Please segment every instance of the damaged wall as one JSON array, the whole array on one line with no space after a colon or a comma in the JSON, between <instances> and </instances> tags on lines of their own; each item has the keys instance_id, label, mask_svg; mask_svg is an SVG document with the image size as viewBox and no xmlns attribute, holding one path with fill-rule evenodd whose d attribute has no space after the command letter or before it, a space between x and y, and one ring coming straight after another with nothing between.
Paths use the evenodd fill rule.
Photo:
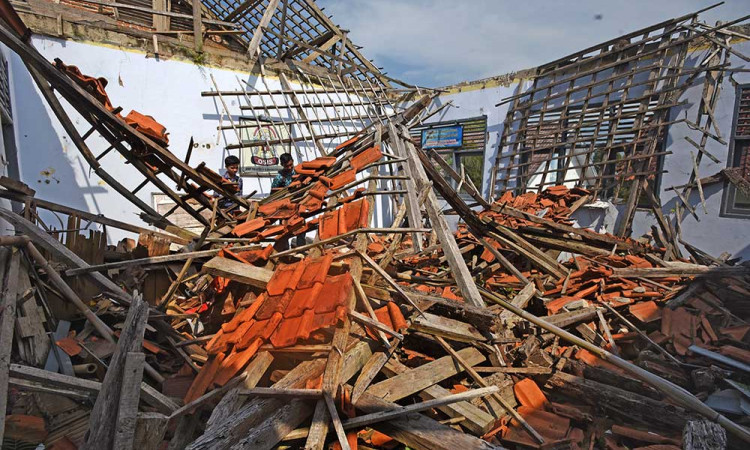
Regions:
<instances>
[{"instance_id":1,"label":"damaged wall","mask_svg":"<svg viewBox=\"0 0 750 450\"><path fill-rule=\"evenodd\" d=\"M193 167L204 161L207 167L223 173L223 159L230 154L238 155L239 150L225 150L226 143L235 144L239 141L233 130L217 130L217 126L229 124L222 105L218 97L201 97L201 92L215 90L211 75L221 90L238 90L242 81L259 90L266 90L259 78L246 72L218 69L175 60L160 60L146 54L99 45L69 41L35 35L33 45L49 60L60 58L64 63L78 66L83 73L108 79L107 92L114 106L123 106L123 116L133 109L151 116L165 126L170 135L169 150L181 159L185 158L191 136L195 143L190 161ZM138 209L107 185L92 172L44 100L19 58L13 53L9 64L22 69L14 71L14 96L20 100L17 115L21 179L37 191L39 198L129 222L137 221ZM105 170L129 188L135 188L143 179L139 172L112 151L100 160ZM265 196L270 192L271 177L244 177L244 195L258 190L258 196ZM291 149L296 159L312 159L317 156L310 142L300 142ZM224 100L236 124L242 114L240 96L225 96ZM85 141L98 156L109 145L95 133ZM74 109L62 102L82 135L89 126ZM165 197L148 188L138 191L138 196L149 204ZM279 78L269 76L265 78L269 89L281 89ZM125 236L124 232L112 230L108 239L113 243ZM335 124L337 129L357 129L361 124ZM58 221L52 215L44 219L57 227Z\"/></svg>"},{"instance_id":2,"label":"damaged wall","mask_svg":"<svg viewBox=\"0 0 750 450\"><path fill-rule=\"evenodd\" d=\"M481 82L463 84L460 88L447 88L448 92L436 99L433 108L452 101L451 105L425 123L438 123L483 115L487 116L487 142L483 172L482 194L486 196L490 195L491 172L496 160L499 142L509 105L508 103L495 107L499 100L530 89L531 83L527 80L515 79L507 85L483 86ZM747 242L747 233L750 217L745 218L727 217L720 214L726 183L716 183L704 187L707 211L703 210L698 192L694 188L689 201L697 213L698 219L687 212L682 224L682 238L710 254L716 255L727 252L739 257L750 258L750 247ZM666 188L687 184L692 168L691 151L696 152L695 148L685 140L685 135L695 139L698 134L682 122L668 126L664 151L673 153L664 156L663 166L665 171L661 176L659 191L665 215L673 212L678 198L675 192ZM732 129L736 99L735 84L750 83L750 73L738 72L724 78L715 116L722 135L728 142L732 134ZM686 104L672 108L668 121L674 121L686 117L694 121L700 104L703 88L702 77L679 99ZM701 177L713 175L728 166L729 146L709 139L707 150L719 160L718 164L707 158L702 159L699 169ZM645 209L637 209L633 225L633 237L649 232L655 221L652 213ZM693 68L705 59L705 49L691 49L685 64L686 69ZM750 54L750 42L743 41L732 45L739 53ZM742 66L743 61L734 55L730 55L731 66ZM503 159L497 168L504 168L508 161ZM596 223L601 221L600 214L594 214ZM622 212L624 204L617 204L617 209ZM611 229L614 224L608 219ZM519 89L519 82L524 85Z\"/></svg>"}]
</instances>

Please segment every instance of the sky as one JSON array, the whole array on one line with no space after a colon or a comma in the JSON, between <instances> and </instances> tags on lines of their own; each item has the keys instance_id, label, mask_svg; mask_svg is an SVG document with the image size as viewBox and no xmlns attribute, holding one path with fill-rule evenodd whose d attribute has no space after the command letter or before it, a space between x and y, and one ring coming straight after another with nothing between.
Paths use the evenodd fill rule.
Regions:
<instances>
[{"instance_id":1,"label":"sky","mask_svg":"<svg viewBox=\"0 0 750 450\"><path fill-rule=\"evenodd\" d=\"M391 76L404 81L428 87L437 87L494 76L537 66L626 33L672 18L691 13L718 2L713 0L516 0L316 0L341 28L350 30L351 41L363 47L362 53ZM700 15L701 20L713 25L718 20L728 21L750 14L750 0L726 0L723 5Z\"/></svg>"}]
</instances>

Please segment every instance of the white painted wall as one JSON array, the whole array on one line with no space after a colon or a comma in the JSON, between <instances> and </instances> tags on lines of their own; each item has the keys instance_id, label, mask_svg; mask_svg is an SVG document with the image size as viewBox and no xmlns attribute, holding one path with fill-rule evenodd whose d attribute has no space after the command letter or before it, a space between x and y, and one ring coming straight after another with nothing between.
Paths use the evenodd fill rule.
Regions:
<instances>
[{"instance_id":1,"label":"white painted wall","mask_svg":"<svg viewBox=\"0 0 750 450\"><path fill-rule=\"evenodd\" d=\"M123 116L133 109L153 117L165 126L170 134L169 149L177 156L184 159L191 136L196 144L190 162L193 167L202 162L216 171L222 171L224 158L230 154L224 148L226 142L238 143L234 130L217 131L223 109L218 97L201 97L200 92L213 90L212 75L221 90L239 91L241 81L264 91L266 86L249 73L196 65L189 62L155 59L142 53L107 46L68 41L37 35L32 40L34 46L50 61L59 58L68 65L77 65L84 74L106 78L109 82L106 90L114 106L123 106ZM17 100L16 120L21 179L35 189L39 198L136 224L142 224L138 216L139 210L96 176L66 134L40 94L18 56L14 54L10 57L13 80L13 93ZM114 151L102 158L101 163L106 171L132 190L144 179ZM244 194L256 191L262 196L270 191L271 178L244 178ZM97 156L109 145L95 134L86 142ZM73 108L63 102L81 134L87 131L88 125ZM358 129L361 122L329 125L315 131L321 133L344 129ZM224 97L236 122L241 112L239 97ZM154 190L146 187L137 194L152 206ZM302 159L311 159L317 156L313 149L299 144ZM130 234L109 229L110 244ZM270 76L265 79L269 89L281 89L279 80ZM44 218L51 226L62 227L55 217L48 215ZM335 110L331 108L327 111L332 117ZM239 155L239 150L231 150L232 154ZM352 111L355 116L364 111ZM228 124L226 116L222 123ZM276 101L284 102L279 96Z\"/></svg>"},{"instance_id":2,"label":"white painted wall","mask_svg":"<svg viewBox=\"0 0 750 450\"><path fill-rule=\"evenodd\" d=\"M698 212L698 220L689 214L682 222L682 236L684 240L713 255L718 255L725 252L750 260L750 218L732 218L720 216L720 208L725 187L721 184L705 187L707 213L703 211L697 191L693 192L690 202ZM485 157L483 194L489 196L492 169L495 164L500 136L509 105L494 106L502 100L530 87L529 81L521 81L522 87L517 80L513 85L487 88L467 87L463 92L441 95L436 101L437 106L453 101L454 106L427 121L431 123L474 117L485 114L488 118L488 136ZM669 214L678 200L675 192L664 190L668 187L687 183L692 167L689 151L694 149L683 137L689 136L698 141L701 134L687 128L685 124L676 124L669 128L666 150L674 153L665 157L665 167L668 173L663 174L660 193L665 213ZM729 142L735 105L735 88L727 73L716 113L716 118L723 137ZM728 146L709 139L708 150L721 161L717 164L704 157L699 169L701 176L713 175L727 166ZM680 98L687 101L687 105L680 108L673 108L671 120L684 117L685 113L694 121L699 107L702 90L702 77L697 86L690 89ZM651 225L655 223L651 213L644 210L637 210L633 226L633 236L639 236L650 231ZM705 58L705 49L690 54L686 66L696 66ZM750 83L750 72L737 72L731 78L738 84ZM750 55L750 41L733 45L740 53ZM730 62L737 68L747 64L732 55ZM592 224L600 222L603 218L597 215ZM505 161L501 160L499 170L504 167Z\"/></svg>"}]
</instances>

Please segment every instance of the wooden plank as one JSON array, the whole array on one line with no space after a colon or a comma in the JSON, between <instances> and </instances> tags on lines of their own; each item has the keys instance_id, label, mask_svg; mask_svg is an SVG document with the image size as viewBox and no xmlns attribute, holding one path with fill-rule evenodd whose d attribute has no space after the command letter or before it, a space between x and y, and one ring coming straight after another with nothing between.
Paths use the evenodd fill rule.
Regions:
<instances>
[{"instance_id":1,"label":"wooden plank","mask_svg":"<svg viewBox=\"0 0 750 450\"><path fill-rule=\"evenodd\" d=\"M471 325L467 323L429 313L425 313L421 316L416 316L412 321L411 329L424 332L429 334L446 337L452 340L469 343L479 341L484 341L487 339L477 330Z\"/></svg>"},{"instance_id":2,"label":"wooden plank","mask_svg":"<svg viewBox=\"0 0 750 450\"><path fill-rule=\"evenodd\" d=\"M121 400L120 396L124 380L124 368L128 353L141 351L145 328L148 317L148 304L142 299L142 295L134 295L116 350L111 360L90 418L88 438L82 448L86 450L94 450L113 447L117 423L118 405Z\"/></svg>"},{"instance_id":3,"label":"wooden plank","mask_svg":"<svg viewBox=\"0 0 750 450\"><path fill-rule=\"evenodd\" d=\"M40 383L57 388L70 390L92 398L96 397L101 389L101 383L96 381L56 373L32 367L15 364L11 364L10 368L10 372L12 376L17 378ZM178 405L155 389L144 382L141 386L141 396L145 402L164 414L170 414L179 407Z\"/></svg>"},{"instance_id":4,"label":"wooden plank","mask_svg":"<svg viewBox=\"0 0 750 450\"><path fill-rule=\"evenodd\" d=\"M477 307L485 307L484 303L468 268L461 254L452 232L449 227L443 215L438 201L434 191L430 190L427 195L425 206L432 225L442 245L454 278L465 301ZM403 138L409 165L417 186L420 190L429 183L425 170L421 163L416 149L410 140ZM408 131L401 131L408 137ZM400 139L397 135L392 139Z\"/></svg>"},{"instance_id":5,"label":"wooden plank","mask_svg":"<svg viewBox=\"0 0 750 450\"><path fill-rule=\"evenodd\" d=\"M390 402L396 401L425 389L464 370L451 356L446 356L373 385L365 393L370 394ZM475 365L487 360L477 349L470 347L457 351L467 363Z\"/></svg>"},{"instance_id":6,"label":"wooden plank","mask_svg":"<svg viewBox=\"0 0 750 450\"><path fill-rule=\"evenodd\" d=\"M134 440L133 449L144 450L158 450L161 446L165 434L167 429L168 421L167 417L159 413L144 412L146 413L138 413L136 425L136 431Z\"/></svg>"},{"instance_id":7,"label":"wooden plank","mask_svg":"<svg viewBox=\"0 0 750 450\"><path fill-rule=\"evenodd\" d=\"M459 402L437 408L450 417L463 417L464 419L460 425L476 435L483 435L495 426L495 417L469 402ZM419 392L417 395L424 400L428 400L440 398L451 395L451 392L437 384L435 384ZM389 375L393 375L407 372L411 369L398 361L392 360L384 371ZM352 402L356 404L353 395Z\"/></svg>"},{"instance_id":8,"label":"wooden plank","mask_svg":"<svg viewBox=\"0 0 750 450\"><path fill-rule=\"evenodd\" d=\"M258 398L250 401L237 412L225 420L206 430L205 434L186 447L191 450L200 449L230 448L235 445L239 448L251 448L255 449L272 448L287 434L298 426L312 414L314 408L309 401L286 401L274 398ZM303 388L307 380L316 378L323 374L326 363L323 359L302 362L272 386L276 388ZM347 379L359 371L370 354L369 346L362 341L346 353L342 378Z\"/></svg>"},{"instance_id":9,"label":"wooden plank","mask_svg":"<svg viewBox=\"0 0 750 450\"><path fill-rule=\"evenodd\" d=\"M119 402L117 406L117 425L114 438L114 450L130 450L134 448L140 389L145 361L145 354L141 352L128 352L124 362L122 384L120 394Z\"/></svg>"},{"instance_id":10,"label":"wooden plank","mask_svg":"<svg viewBox=\"0 0 750 450\"><path fill-rule=\"evenodd\" d=\"M613 269L613 276L618 277L632 278L635 277L653 278L676 277L709 276L746 275L750 274L750 268L742 266L729 266L725 267L705 266L699 266L674 267L644 268L617 268Z\"/></svg>"},{"instance_id":11,"label":"wooden plank","mask_svg":"<svg viewBox=\"0 0 750 450\"><path fill-rule=\"evenodd\" d=\"M268 5L253 35L249 44L247 53L250 58L250 66L254 65L256 58L256 53L258 52L259 46L266 30L265 29L269 24L277 9L279 4L279 0L270 0Z\"/></svg>"},{"instance_id":12,"label":"wooden plank","mask_svg":"<svg viewBox=\"0 0 750 450\"><path fill-rule=\"evenodd\" d=\"M193 0L192 3L193 28L194 46L195 51L202 54L203 48L203 41L202 18L202 7L203 5L201 1Z\"/></svg>"},{"instance_id":13,"label":"wooden plank","mask_svg":"<svg viewBox=\"0 0 750 450\"><path fill-rule=\"evenodd\" d=\"M421 450L451 450L462 449L485 450L496 449L497 447L485 441L470 434L461 432L418 413L414 413L391 421L373 424L373 428L390 436L396 440L411 448ZM361 397L355 406L366 413L372 413L395 408L399 406L366 392Z\"/></svg>"},{"instance_id":14,"label":"wooden plank","mask_svg":"<svg viewBox=\"0 0 750 450\"><path fill-rule=\"evenodd\" d=\"M206 425L206 429L213 428L215 425L224 421L234 413L239 410L247 399L243 398L239 395L240 389L250 389L256 387L262 376L264 375L274 359L273 355L267 351L262 351L256 355L244 371L245 378L240 386L229 391L219 402L213 410L209 419Z\"/></svg>"},{"instance_id":15,"label":"wooden plank","mask_svg":"<svg viewBox=\"0 0 750 450\"><path fill-rule=\"evenodd\" d=\"M522 290L518 292L514 298L511 303L516 306L522 309L526 307L531 299L535 295L536 291L535 287L533 283L528 283ZM513 313L507 310L503 310L500 314L500 318L504 323L516 316Z\"/></svg>"},{"instance_id":16,"label":"wooden plank","mask_svg":"<svg viewBox=\"0 0 750 450\"><path fill-rule=\"evenodd\" d=\"M215 257L203 265L203 271L211 275L225 277L258 288L264 289L273 275L273 271L221 257Z\"/></svg>"},{"instance_id":17,"label":"wooden plank","mask_svg":"<svg viewBox=\"0 0 750 450\"><path fill-rule=\"evenodd\" d=\"M15 248L9 249L1 248L0 253L0 265L5 265L2 277L3 284L0 290L0 412L0 444L4 435L5 417L8 395L9 370L10 366L15 321L16 317L16 292L21 252Z\"/></svg>"},{"instance_id":18,"label":"wooden plank","mask_svg":"<svg viewBox=\"0 0 750 450\"><path fill-rule=\"evenodd\" d=\"M433 408L437 408L451 404L493 394L499 392L499 387L495 386L490 386L482 388L471 390L456 394L451 394L447 396L385 411L377 412L353 418L348 420L341 425L345 429L349 429L362 427L383 421L395 419L414 412L418 412Z\"/></svg>"},{"instance_id":19,"label":"wooden plank","mask_svg":"<svg viewBox=\"0 0 750 450\"><path fill-rule=\"evenodd\" d=\"M0 207L0 216L14 226L18 232L19 231L31 238L33 242L41 247L58 261L64 263L70 267L79 268L84 268L89 266L85 261L34 224L9 210ZM94 273L89 276L93 282L115 300L122 302L126 305L130 303L130 297L117 285L104 275L98 273Z\"/></svg>"}]
</instances>

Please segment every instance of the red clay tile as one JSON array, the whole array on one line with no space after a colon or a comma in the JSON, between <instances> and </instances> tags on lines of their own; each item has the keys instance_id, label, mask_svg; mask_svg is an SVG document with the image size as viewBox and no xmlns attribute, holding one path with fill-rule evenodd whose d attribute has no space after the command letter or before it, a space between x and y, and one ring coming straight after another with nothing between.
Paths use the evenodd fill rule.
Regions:
<instances>
[{"instance_id":1,"label":"red clay tile","mask_svg":"<svg viewBox=\"0 0 750 450\"><path fill-rule=\"evenodd\" d=\"M323 288L323 283L317 283L313 286L305 289L297 289L295 290L291 301L284 313L285 318L293 317L297 317L303 314L307 309L313 309L319 295Z\"/></svg>"},{"instance_id":2,"label":"red clay tile","mask_svg":"<svg viewBox=\"0 0 750 450\"><path fill-rule=\"evenodd\" d=\"M277 267L267 285L266 290L269 296L275 296L283 294L286 289L290 287L293 288L297 285L301 273L297 276L298 263L292 264L282 264Z\"/></svg>"},{"instance_id":3,"label":"red clay tile","mask_svg":"<svg viewBox=\"0 0 750 450\"><path fill-rule=\"evenodd\" d=\"M307 169L313 169L317 170L324 169L331 167L336 161L336 157L319 157L313 160L302 162L301 166Z\"/></svg>"},{"instance_id":4,"label":"red clay tile","mask_svg":"<svg viewBox=\"0 0 750 450\"><path fill-rule=\"evenodd\" d=\"M339 150L348 146L354 143L359 140L360 136L356 136L352 138L351 138L335 147L335 150Z\"/></svg>"},{"instance_id":5,"label":"red clay tile","mask_svg":"<svg viewBox=\"0 0 750 450\"><path fill-rule=\"evenodd\" d=\"M126 123L141 133L152 139L158 143L167 146L169 141L168 134L165 127L154 119L152 116L142 114L134 110L132 110L124 119Z\"/></svg>"},{"instance_id":6,"label":"red clay tile","mask_svg":"<svg viewBox=\"0 0 750 450\"><path fill-rule=\"evenodd\" d=\"M225 353L220 353L211 357L202 368L191 385L184 399L184 403L186 404L200 397L208 390L215 375L225 359Z\"/></svg>"},{"instance_id":7,"label":"red clay tile","mask_svg":"<svg viewBox=\"0 0 750 450\"><path fill-rule=\"evenodd\" d=\"M234 376L242 370L256 353L262 343L262 339L256 339L252 344L242 351L233 353L222 362L221 366L217 371L213 379L213 383L222 386L232 379Z\"/></svg>"},{"instance_id":8,"label":"red clay tile","mask_svg":"<svg viewBox=\"0 0 750 450\"><path fill-rule=\"evenodd\" d=\"M268 225L268 221L263 218L257 218L238 225L233 229L232 233L237 236L240 237L247 235L253 232L258 231Z\"/></svg>"},{"instance_id":9,"label":"red clay tile","mask_svg":"<svg viewBox=\"0 0 750 450\"><path fill-rule=\"evenodd\" d=\"M284 233L286 229L287 228L283 225L276 225L278 226L273 226L265 228L260 234L261 237L265 239L270 237L279 235Z\"/></svg>"},{"instance_id":10,"label":"red clay tile","mask_svg":"<svg viewBox=\"0 0 750 450\"><path fill-rule=\"evenodd\" d=\"M251 319L251 320L244 322L238 326L236 330L232 332L227 334L227 344L231 345L235 345L243 338L247 331L251 328L255 321Z\"/></svg>"},{"instance_id":11,"label":"red clay tile","mask_svg":"<svg viewBox=\"0 0 750 450\"><path fill-rule=\"evenodd\" d=\"M316 283L321 283L325 282L328 272L333 261L333 253L328 253L321 257L309 260L302 274L296 287L298 289L304 289L311 288Z\"/></svg>"},{"instance_id":12,"label":"red clay tile","mask_svg":"<svg viewBox=\"0 0 750 450\"><path fill-rule=\"evenodd\" d=\"M291 199L287 198L277 200L266 203L258 206L258 213L267 216L275 212L280 209L286 209L291 203Z\"/></svg>"},{"instance_id":13,"label":"red clay tile","mask_svg":"<svg viewBox=\"0 0 750 450\"><path fill-rule=\"evenodd\" d=\"M313 325L315 314L313 310L309 309L301 315L297 317L288 317L283 320L276 329L270 339L271 344L276 348L288 347L293 345L300 339L307 339L314 330Z\"/></svg>"},{"instance_id":14,"label":"red clay tile","mask_svg":"<svg viewBox=\"0 0 750 450\"><path fill-rule=\"evenodd\" d=\"M342 206L339 221L339 233L342 234L357 229L366 227L369 223L369 202L364 199L358 201L347 203Z\"/></svg>"},{"instance_id":15,"label":"red clay tile","mask_svg":"<svg viewBox=\"0 0 750 450\"><path fill-rule=\"evenodd\" d=\"M331 178L328 187L332 190L337 190L342 188L348 184L354 182L356 178L357 169L350 169L339 174Z\"/></svg>"},{"instance_id":16,"label":"red clay tile","mask_svg":"<svg viewBox=\"0 0 750 450\"><path fill-rule=\"evenodd\" d=\"M340 204L345 204L353 201L357 199L362 198L364 194L366 189L364 188L357 188L352 195L345 197L340 198L339 201Z\"/></svg>"},{"instance_id":17,"label":"red clay tile","mask_svg":"<svg viewBox=\"0 0 750 450\"><path fill-rule=\"evenodd\" d=\"M320 217L319 226L319 238L322 240L332 238L339 235L340 208L332 211L328 211Z\"/></svg>"},{"instance_id":18,"label":"red clay tile","mask_svg":"<svg viewBox=\"0 0 750 450\"><path fill-rule=\"evenodd\" d=\"M570 426L570 419L565 418L556 414L524 406L518 408L519 414L540 434L545 438L545 444L552 444L566 439ZM513 420L507 434L501 440L527 446L537 448L538 444L519 423Z\"/></svg>"},{"instance_id":19,"label":"red clay tile","mask_svg":"<svg viewBox=\"0 0 750 450\"><path fill-rule=\"evenodd\" d=\"M645 301L633 304L629 306L629 312L642 322L647 323L658 320L662 317L661 308L653 301Z\"/></svg>"},{"instance_id":20,"label":"red clay tile","mask_svg":"<svg viewBox=\"0 0 750 450\"><path fill-rule=\"evenodd\" d=\"M75 356L81 353L82 348L75 338L67 337L56 341L56 345L65 352L68 356Z\"/></svg>"},{"instance_id":21,"label":"red clay tile","mask_svg":"<svg viewBox=\"0 0 750 450\"><path fill-rule=\"evenodd\" d=\"M363 151L352 157L350 161L351 166L358 171L367 165L371 163L376 162L382 158L382 153L379 146L374 146Z\"/></svg>"},{"instance_id":22,"label":"red clay tile","mask_svg":"<svg viewBox=\"0 0 750 450\"><path fill-rule=\"evenodd\" d=\"M345 273L340 275L327 277L322 290L314 307L316 314L334 312L338 306L346 304L348 298L353 291L353 281L350 273Z\"/></svg>"},{"instance_id":23,"label":"red clay tile","mask_svg":"<svg viewBox=\"0 0 750 450\"><path fill-rule=\"evenodd\" d=\"M527 378L520 381L514 385L514 392L518 400L521 405L535 409L543 409L548 403L547 398L532 379Z\"/></svg>"},{"instance_id":24,"label":"red clay tile","mask_svg":"<svg viewBox=\"0 0 750 450\"><path fill-rule=\"evenodd\" d=\"M269 296L262 306L258 310L254 317L257 320L266 320L271 318L275 313L279 313L283 315L291 301L295 293L294 289L287 289L283 294L274 296Z\"/></svg>"},{"instance_id":25,"label":"red clay tile","mask_svg":"<svg viewBox=\"0 0 750 450\"><path fill-rule=\"evenodd\" d=\"M368 244L367 248L367 252L372 254L376 254L384 252L386 249L384 245L378 242L372 242Z\"/></svg>"},{"instance_id":26,"label":"red clay tile","mask_svg":"<svg viewBox=\"0 0 750 450\"><path fill-rule=\"evenodd\" d=\"M228 345L223 331L220 329L209 341L206 345L205 350L210 355L214 355L226 351Z\"/></svg>"},{"instance_id":27,"label":"red clay tile","mask_svg":"<svg viewBox=\"0 0 750 450\"><path fill-rule=\"evenodd\" d=\"M295 166L294 169L297 174L303 175L314 176L318 171L318 169L312 168L308 168L304 167L302 163Z\"/></svg>"},{"instance_id":28,"label":"red clay tile","mask_svg":"<svg viewBox=\"0 0 750 450\"><path fill-rule=\"evenodd\" d=\"M392 329L395 331L400 331L404 330L408 328L406 321L400 309L396 303L392 302L388 302L386 305L391 321Z\"/></svg>"}]
</instances>

